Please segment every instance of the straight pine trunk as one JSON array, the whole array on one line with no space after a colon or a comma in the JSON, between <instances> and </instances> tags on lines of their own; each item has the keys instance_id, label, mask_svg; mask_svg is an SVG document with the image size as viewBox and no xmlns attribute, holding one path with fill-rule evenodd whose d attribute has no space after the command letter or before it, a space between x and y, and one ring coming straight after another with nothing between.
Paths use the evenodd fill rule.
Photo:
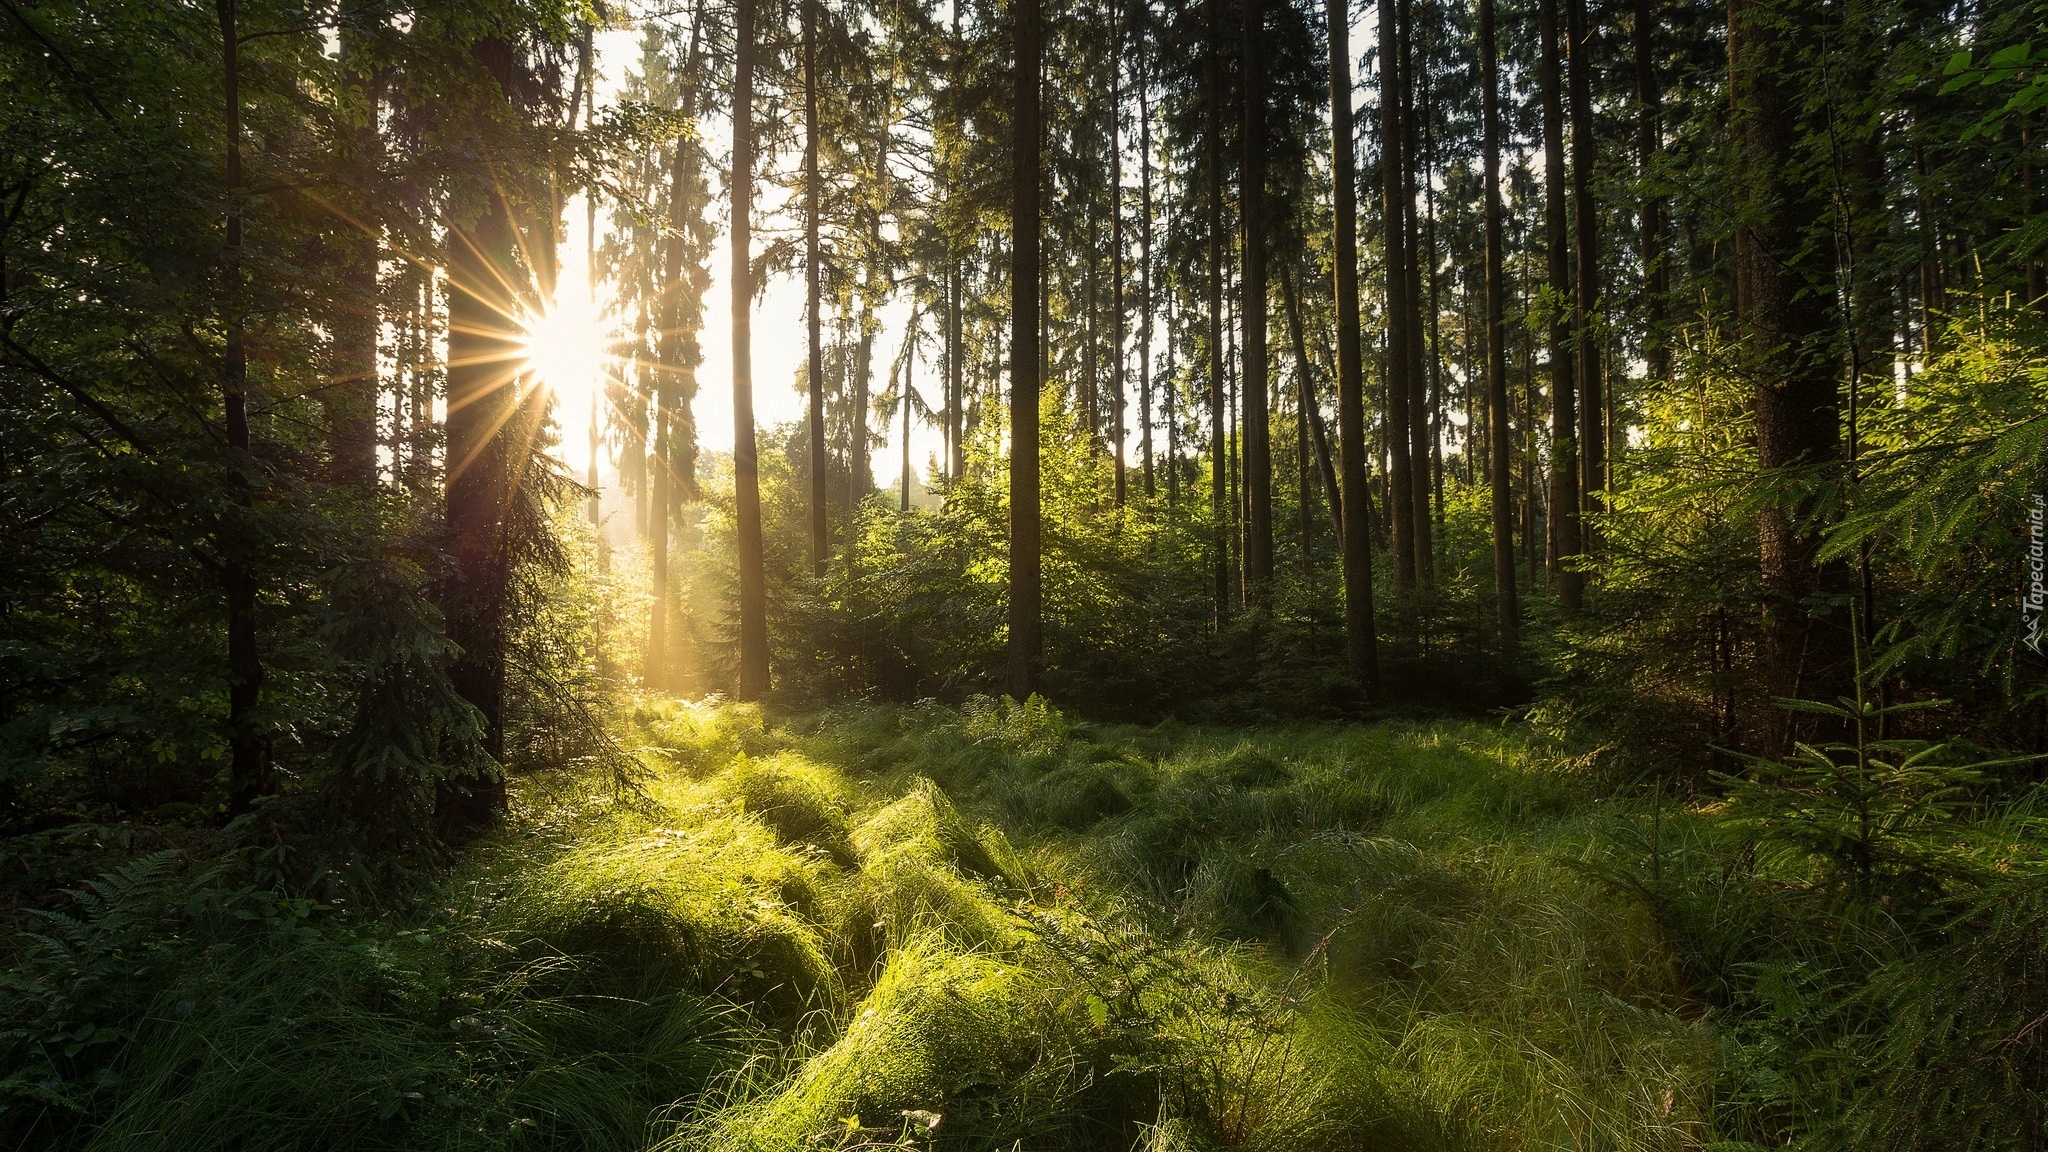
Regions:
<instances>
[{"instance_id":1,"label":"straight pine trunk","mask_svg":"<svg viewBox=\"0 0 2048 1152\"><path fill-rule=\"evenodd\" d=\"M1013 106L1014 130L1011 189L1011 423L1008 639L1009 688L1013 696L1022 700L1032 694L1040 650L1041 570L1039 445L1040 331L1040 87L1041 53L1040 0L1018 0L1013 8L1014 30Z\"/></svg>"},{"instance_id":2,"label":"straight pine trunk","mask_svg":"<svg viewBox=\"0 0 2048 1152\"><path fill-rule=\"evenodd\" d=\"M755 58L754 27L756 0L737 0L735 15L735 78L733 98L731 323L734 427L735 521L739 570L739 672L736 696L742 700L760 700L770 685L764 551L751 371L751 305L754 295L751 259L751 225L754 149L752 107Z\"/></svg>"},{"instance_id":3,"label":"straight pine trunk","mask_svg":"<svg viewBox=\"0 0 2048 1152\"><path fill-rule=\"evenodd\" d=\"M1272 477L1267 334L1267 269L1265 245L1265 102L1261 45L1264 33L1262 0L1243 0L1242 61L1245 88L1240 135L1242 149L1240 182L1241 246L1240 322L1242 326L1241 394L1246 538L1244 576L1247 603L1266 607L1274 574L1274 536L1272 518Z\"/></svg>"},{"instance_id":4,"label":"straight pine trunk","mask_svg":"<svg viewBox=\"0 0 2048 1152\"><path fill-rule=\"evenodd\" d=\"M220 573L227 610L229 693L227 725L229 743L228 812L230 818L248 813L270 786L268 747L256 718L264 679L255 619L258 588L254 554L259 538L253 519L252 475L254 464L248 416L247 345L243 317L244 180L242 170L242 126L238 18L235 0L218 0L217 12L223 45L223 72L226 109L225 186L227 203L224 272L226 337L222 385L224 421L229 457L226 482L239 526L222 532Z\"/></svg>"},{"instance_id":5,"label":"straight pine trunk","mask_svg":"<svg viewBox=\"0 0 2048 1152\"><path fill-rule=\"evenodd\" d=\"M445 424L445 518L451 565L444 608L450 636L460 651L448 674L455 688L483 718L485 752L502 765L504 755L505 624L510 575L506 515L518 462L506 431L514 426L519 390L520 334L509 319L522 309L513 289L516 242L512 208L501 186L492 185L475 220L451 220L448 232L447 402ZM444 835L495 820L506 806L503 778L495 773L449 781L440 786L436 812ZM502 39L484 38L470 50L494 82L499 100L517 88L514 48Z\"/></svg>"},{"instance_id":6,"label":"straight pine trunk","mask_svg":"<svg viewBox=\"0 0 2048 1152\"><path fill-rule=\"evenodd\" d=\"M1601 338L1597 330L1602 291L1598 241L1598 206L1591 189L1597 149L1590 94L1592 68L1590 34L1585 0L1569 0L1570 57L1571 179L1575 224L1573 231L1575 269L1572 318L1579 407L1580 486L1583 509L1589 513L1601 510L1600 494L1606 488L1606 430Z\"/></svg>"},{"instance_id":7,"label":"straight pine trunk","mask_svg":"<svg viewBox=\"0 0 2048 1152\"><path fill-rule=\"evenodd\" d=\"M1575 437L1577 433L1576 381L1571 326L1575 306L1568 232L1558 0L1541 0L1539 11L1539 86L1545 150L1546 244L1550 288L1548 338L1550 362L1552 454L1550 464L1549 527L1551 569L1557 581L1561 606L1576 611L1582 604L1582 576L1571 566L1580 551L1579 470Z\"/></svg>"},{"instance_id":8,"label":"straight pine trunk","mask_svg":"<svg viewBox=\"0 0 2048 1152\"><path fill-rule=\"evenodd\" d=\"M1426 590L1433 582L1433 520L1430 507L1429 390L1424 355L1422 256L1416 202L1420 134L1418 128L1411 0L1399 0L1397 7L1397 49L1400 61L1398 95L1401 142L1398 182L1399 225L1403 233L1405 311L1402 323L1409 402L1407 432L1411 489L1410 508L1416 585Z\"/></svg>"},{"instance_id":9,"label":"straight pine trunk","mask_svg":"<svg viewBox=\"0 0 2048 1152\"><path fill-rule=\"evenodd\" d=\"M669 548L669 527L672 516L673 481L671 427L667 397L670 387L666 377L657 378L653 414L654 449L652 454L651 499L648 545L650 576L649 638L644 667L644 680L650 689L660 691L668 687L667 658L669 649L668 620L670 605Z\"/></svg>"},{"instance_id":10,"label":"straight pine trunk","mask_svg":"<svg viewBox=\"0 0 2048 1152\"><path fill-rule=\"evenodd\" d=\"M1312 462L1321 482L1335 538L1341 546L1345 533L1341 490L1307 355L1298 294L1291 266L1282 270L1282 287L1299 383L1298 405L1299 409L1301 513L1304 550L1308 547L1311 506L1308 472ZM1355 255L1355 235L1351 245Z\"/></svg>"},{"instance_id":11,"label":"straight pine trunk","mask_svg":"<svg viewBox=\"0 0 2048 1152\"><path fill-rule=\"evenodd\" d=\"M1640 190L1640 260L1643 280L1644 354L1648 377L1653 380L1667 380L1670 374L1669 313L1662 198L1657 188L1656 158L1661 146L1661 97L1654 68L1656 0L1635 0L1633 38L1635 95L1637 103L1637 161Z\"/></svg>"},{"instance_id":12,"label":"straight pine trunk","mask_svg":"<svg viewBox=\"0 0 2048 1152\"><path fill-rule=\"evenodd\" d=\"M1484 214L1484 363L1497 625L1503 647L1511 650L1516 642L1519 620L1513 536L1512 446L1507 385L1506 326L1504 311L1504 238L1499 178L1502 129L1499 104L1499 75L1494 0L1479 0L1479 44L1482 90Z\"/></svg>"},{"instance_id":13,"label":"straight pine trunk","mask_svg":"<svg viewBox=\"0 0 2048 1152\"><path fill-rule=\"evenodd\" d=\"M650 397L653 449L649 462L646 538L650 559L650 628L644 676L649 687L659 690L673 687L667 662L672 645L668 626L674 609L669 569L671 524L681 501L694 498L694 440L686 441L680 453L675 438L680 430L691 428L690 407L694 398L698 305L687 267L687 234L695 211L690 199L696 176L694 144L689 136L675 140L670 172L668 233L664 243L660 298L659 363ZM697 108L699 48L701 44L702 4L700 0L693 23L691 41L683 62L681 113L687 119Z\"/></svg>"},{"instance_id":14,"label":"straight pine trunk","mask_svg":"<svg viewBox=\"0 0 2048 1152\"><path fill-rule=\"evenodd\" d=\"M1135 48L1140 144L1140 290L1138 339L1140 407L1140 444L1143 490L1148 499L1156 497L1153 409L1154 383L1151 372L1151 347L1153 335L1153 203L1150 146L1149 83L1146 67L1148 38L1145 17L1149 15L1149 7L1140 4Z\"/></svg>"},{"instance_id":15,"label":"straight pine trunk","mask_svg":"<svg viewBox=\"0 0 2048 1152\"><path fill-rule=\"evenodd\" d=\"M348 254L348 267L343 276L349 297L332 324L335 360L332 385L325 399L333 471L336 482L368 490L377 483L377 420L379 389L379 294L380 240L371 222L376 217L364 206L360 227L347 227L338 239ZM339 45L344 81L366 108L366 122L351 132L360 162L375 165L382 146L378 127L379 81L358 61L361 51L359 36L351 30L362 13L351 2L342 21Z\"/></svg>"},{"instance_id":16,"label":"straight pine trunk","mask_svg":"<svg viewBox=\"0 0 2048 1152\"><path fill-rule=\"evenodd\" d=\"M1124 249L1121 152L1120 135L1122 59L1119 50L1110 52L1110 109L1109 124L1111 244L1111 364L1110 371L1112 414L1111 424L1114 464L1114 503L1120 509L1126 501L1125 415L1126 393L1124 353Z\"/></svg>"},{"instance_id":17,"label":"straight pine trunk","mask_svg":"<svg viewBox=\"0 0 2048 1152\"><path fill-rule=\"evenodd\" d=\"M1352 93L1348 39L1350 16L1348 0L1327 0L1329 95L1332 131L1334 298L1336 313L1336 355L1343 529L1339 534L1343 557L1347 669L1367 694L1378 694L1378 670L1372 582L1372 556L1360 325Z\"/></svg>"},{"instance_id":18,"label":"straight pine trunk","mask_svg":"<svg viewBox=\"0 0 2048 1152\"><path fill-rule=\"evenodd\" d=\"M1208 337L1214 623L1219 629L1231 608L1231 570L1229 484L1232 450L1226 435L1225 366L1223 307L1222 113L1220 0L1206 0L1205 9L1208 25L1205 97L1207 115L1208 203L1207 207Z\"/></svg>"},{"instance_id":19,"label":"straight pine trunk","mask_svg":"<svg viewBox=\"0 0 2048 1152\"><path fill-rule=\"evenodd\" d=\"M1380 0L1379 33L1382 233L1385 282L1386 347L1384 378L1386 392L1384 434L1387 459L1389 514L1397 594L1406 599L1417 586L1416 498L1409 438L1411 423L1411 383L1407 351L1411 306L1409 299L1409 265L1404 218L1403 139L1399 23L1396 0Z\"/></svg>"},{"instance_id":20,"label":"straight pine trunk","mask_svg":"<svg viewBox=\"0 0 2048 1152\"><path fill-rule=\"evenodd\" d=\"M1752 383L1760 470L1826 470L1840 451L1840 353L1827 303L1833 270L1816 257L1805 231L1824 209L1824 195L1800 182L1795 173L1798 124L1805 95L1797 84L1799 54L1818 15L1806 0L1731 0L1728 11L1729 83L1736 202L1735 301L1739 325L1738 367ZM1813 523L1812 497L1797 491L1778 495L1759 518L1766 679L1772 696L1831 699L1847 686L1848 627L1841 611L1812 612L1814 598L1846 589L1840 565L1819 563L1820 528ZM1788 747L1796 732L1788 717L1776 734L1779 746Z\"/></svg>"},{"instance_id":21,"label":"straight pine trunk","mask_svg":"<svg viewBox=\"0 0 2048 1152\"><path fill-rule=\"evenodd\" d=\"M810 551L814 577L824 577L829 559L828 471L826 460L824 361L821 329L821 281L819 228L820 196L816 43L816 0L801 0L803 78L804 82L804 194L808 429L810 472Z\"/></svg>"}]
</instances>

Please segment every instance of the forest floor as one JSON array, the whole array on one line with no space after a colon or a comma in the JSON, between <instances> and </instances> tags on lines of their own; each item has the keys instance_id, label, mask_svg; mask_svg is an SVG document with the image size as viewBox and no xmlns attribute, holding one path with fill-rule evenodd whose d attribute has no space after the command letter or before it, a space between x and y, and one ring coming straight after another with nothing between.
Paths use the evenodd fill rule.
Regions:
<instances>
[{"instance_id":1,"label":"forest floor","mask_svg":"<svg viewBox=\"0 0 2048 1152\"><path fill-rule=\"evenodd\" d=\"M1038 705L858 706L767 721L746 706L659 701L639 704L630 722L646 772L638 794L619 794L585 773L523 779L515 824L465 852L454 876L409 909L275 934L261 948L213 951L145 1016L114 1114L89 1141L107 1148L918 1148L999 1149L1685 1147L1703 1141L1714 1048L1643 893L1687 817L1596 795L1581 769L1510 726L1450 720L1241 730L1077 725Z\"/></svg>"}]
</instances>

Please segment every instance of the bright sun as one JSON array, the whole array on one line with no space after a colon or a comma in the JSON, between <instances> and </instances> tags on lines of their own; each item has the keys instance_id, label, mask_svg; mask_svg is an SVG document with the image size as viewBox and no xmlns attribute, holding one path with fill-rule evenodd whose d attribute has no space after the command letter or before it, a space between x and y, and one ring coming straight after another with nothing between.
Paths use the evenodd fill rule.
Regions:
<instances>
[{"instance_id":1,"label":"bright sun","mask_svg":"<svg viewBox=\"0 0 2048 1152\"><path fill-rule=\"evenodd\" d=\"M588 404L606 376L611 344L607 321L586 293L564 292L551 310L526 318L524 341L528 363L541 383L550 389L566 408L579 409Z\"/></svg>"}]
</instances>

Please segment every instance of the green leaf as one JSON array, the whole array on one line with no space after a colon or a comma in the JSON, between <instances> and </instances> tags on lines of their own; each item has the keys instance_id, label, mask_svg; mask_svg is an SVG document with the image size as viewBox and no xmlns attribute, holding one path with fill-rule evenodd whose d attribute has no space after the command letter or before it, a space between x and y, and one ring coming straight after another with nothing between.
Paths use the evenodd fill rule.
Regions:
<instances>
[{"instance_id":1,"label":"green leaf","mask_svg":"<svg viewBox=\"0 0 2048 1152\"><path fill-rule=\"evenodd\" d=\"M1994 53L1985 63L1986 69L2017 69L2025 66L2031 56L2031 46L2027 43L2008 46Z\"/></svg>"}]
</instances>

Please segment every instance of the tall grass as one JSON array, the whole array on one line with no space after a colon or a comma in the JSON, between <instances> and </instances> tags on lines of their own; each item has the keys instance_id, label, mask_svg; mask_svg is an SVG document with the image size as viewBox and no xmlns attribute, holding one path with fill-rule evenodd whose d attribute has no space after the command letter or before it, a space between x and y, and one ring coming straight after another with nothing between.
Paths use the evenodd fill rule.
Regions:
<instances>
[{"instance_id":1,"label":"tall grass","mask_svg":"<svg viewBox=\"0 0 2048 1152\"><path fill-rule=\"evenodd\" d=\"M56 1148L1258 1149L1689 1149L1734 1136L1769 1144L1936 1146L1928 1132L1982 1132L1996 1144L2027 1125L2029 1037L2011 1024L2036 1004L2039 902L2024 875L1944 951L1878 950L1859 968L1838 953L1890 938L1881 924L1828 923L1788 875L1757 872L1716 813L1600 794L1581 769L1514 730L1456 721L1230 730L1078 726L1041 704L846 708L774 721L744 706L646 701L631 719L649 775L644 800L624 801L595 776L526 780L516 824L471 851L432 898L405 912L348 917L255 898L249 918L165 868L89 893L15 944L5 991L5 1129L20 1142ZM1933 978L1941 962L2002 982L1964 990ZM2017 814L1975 836L2024 843L2032 826ZM2018 1119L1987 1104L2003 1092L2021 1104Z\"/></svg>"}]
</instances>

